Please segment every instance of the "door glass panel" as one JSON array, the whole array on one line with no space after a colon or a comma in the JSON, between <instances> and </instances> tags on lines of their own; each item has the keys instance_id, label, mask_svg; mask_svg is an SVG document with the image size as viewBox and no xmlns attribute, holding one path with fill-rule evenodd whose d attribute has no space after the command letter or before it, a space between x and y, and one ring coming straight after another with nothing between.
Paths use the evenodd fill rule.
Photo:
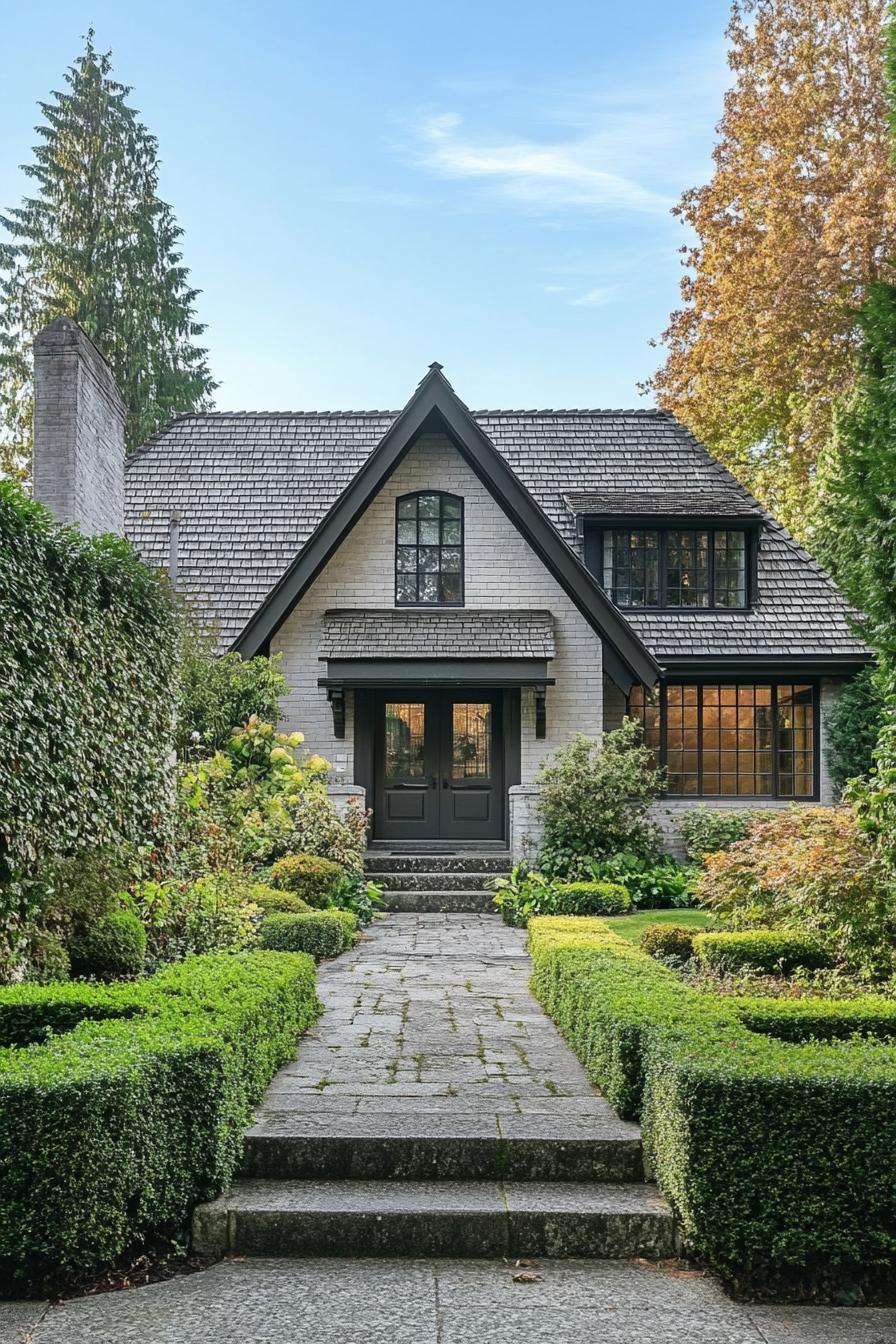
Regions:
<instances>
[{"instance_id":1,"label":"door glass panel","mask_svg":"<svg viewBox=\"0 0 896 1344\"><path fill-rule=\"evenodd\" d=\"M453 779L488 778L491 774L491 703L454 703L453 708L452 735L452 775Z\"/></svg>"},{"instance_id":2,"label":"door glass panel","mask_svg":"<svg viewBox=\"0 0 896 1344\"><path fill-rule=\"evenodd\" d=\"M391 780L423 777L425 772L424 749L425 719L425 705L418 703L387 703L385 707L385 776L387 781Z\"/></svg>"}]
</instances>

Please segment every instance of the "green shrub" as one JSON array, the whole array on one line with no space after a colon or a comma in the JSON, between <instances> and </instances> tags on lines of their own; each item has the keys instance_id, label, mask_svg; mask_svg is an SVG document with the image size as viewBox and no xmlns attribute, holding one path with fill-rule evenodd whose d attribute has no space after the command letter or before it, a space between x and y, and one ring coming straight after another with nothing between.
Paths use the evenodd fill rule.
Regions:
<instances>
[{"instance_id":1,"label":"green shrub","mask_svg":"<svg viewBox=\"0 0 896 1344\"><path fill-rule=\"evenodd\" d=\"M259 912L256 895L265 889L237 874L219 871L190 883L171 880L163 883L144 881L133 888L132 905L147 931L147 954L152 967L190 955L220 951L240 951L249 949L256 939L253 919Z\"/></svg>"},{"instance_id":2,"label":"green shrub","mask_svg":"<svg viewBox=\"0 0 896 1344\"><path fill-rule=\"evenodd\" d=\"M343 813L339 812L324 790L308 790L297 797L291 809L292 828L287 845L288 852L308 853L329 860L348 872L360 875L363 871L363 857L367 846L369 813L365 810L362 799L349 800Z\"/></svg>"},{"instance_id":3,"label":"green shrub","mask_svg":"<svg viewBox=\"0 0 896 1344\"><path fill-rule=\"evenodd\" d=\"M0 991L0 1031L35 1040L50 1024L63 1033L42 1044L0 1050L0 1280L20 1290L98 1270L155 1236L182 1236L194 1204L215 1197L230 1182L242 1157L244 1127L275 1070L294 1054L296 1038L319 1013L311 958L270 952L196 957L129 985L16 986Z\"/></svg>"},{"instance_id":4,"label":"green shrub","mask_svg":"<svg viewBox=\"0 0 896 1344\"><path fill-rule=\"evenodd\" d=\"M365 880L362 874L354 871L347 871L343 875L334 890L331 898L334 905L340 909L351 912L355 917L358 925L365 927L371 923L375 911L382 906L382 886Z\"/></svg>"},{"instance_id":5,"label":"green shrub","mask_svg":"<svg viewBox=\"0 0 896 1344\"><path fill-rule=\"evenodd\" d=\"M779 928L812 936L829 948L837 959L873 976L892 972L896 934L896 889L887 881L878 849L849 807L793 807L754 820L748 839L736 843L726 852L708 856L696 889L699 902L735 927Z\"/></svg>"},{"instance_id":6,"label":"green shrub","mask_svg":"<svg viewBox=\"0 0 896 1344\"><path fill-rule=\"evenodd\" d=\"M587 1068L591 1078L625 1116L641 1117L646 1159L679 1218L688 1245L717 1268L737 1276L740 1283L772 1284L798 1274L803 1284L854 1285L874 1266L891 1266L896 1255L896 1199L892 1177L896 1162L896 1050L888 1044L896 1016L893 1001L874 997L848 1002L749 1000L702 993L613 933L603 920L536 919L528 927L534 966L533 988ZM845 1039L856 1027L871 1039Z\"/></svg>"},{"instance_id":7,"label":"green shrub","mask_svg":"<svg viewBox=\"0 0 896 1344\"><path fill-rule=\"evenodd\" d=\"M884 697L882 693L880 673L876 667L868 665L841 689L828 708L825 717L825 749L826 761L833 786L840 791L851 778L868 778L879 734L883 724Z\"/></svg>"},{"instance_id":8,"label":"green shrub","mask_svg":"<svg viewBox=\"0 0 896 1344\"><path fill-rule=\"evenodd\" d=\"M614 882L624 886L631 898L634 907L640 909L683 908L694 904L693 891L694 880L692 872L680 865L673 857L666 855L651 859L628 853L620 853L600 862L584 864L582 876L590 876L593 880Z\"/></svg>"},{"instance_id":9,"label":"green shrub","mask_svg":"<svg viewBox=\"0 0 896 1344\"><path fill-rule=\"evenodd\" d=\"M788 973L799 968L815 970L833 965L833 957L816 939L799 934L780 930L760 930L738 932L700 932L693 940L693 950L700 964L712 971L735 971L747 969L772 973Z\"/></svg>"},{"instance_id":10,"label":"green shrub","mask_svg":"<svg viewBox=\"0 0 896 1344\"><path fill-rule=\"evenodd\" d=\"M678 824L679 831L684 841L688 858L701 861L707 854L725 851L735 843L746 838L753 821L762 814L753 809L712 809L701 803L683 815Z\"/></svg>"},{"instance_id":11,"label":"green shrub","mask_svg":"<svg viewBox=\"0 0 896 1344\"><path fill-rule=\"evenodd\" d=\"M72 943L70 948L71 966L73 974L107 980L135 977L143 971L146 955L147 938L142 924L137 916L125 911L118 911L105 916L91 928L81 933Z\"/></svg>"},{"instance_id":12,"label":"green shrub","mask_svg":"<svg viewBox=\"0 0 896 1344\"><path fill-rule=\"evenodd\" d=\"M559 915L605 915L623 914L632 907L632 900L625 887L612 882L590 881L579 881L565 884L558 884L554 889L553 912Z\"/></svg>"},{"instance_id":13,"label":"green shrub","mask_svg":"<svg viewBox=\"0 0 896 1344\"><path fill-rule=\"evenodd\" d=\"M9 975L43 896L40 868L64 856L127 844L158 844L167 838L171 738L177 667L177 621L170 593L157 572L141 564L126 541L112 537L90 537L55 523L48 511L8 480L0 481L0 903L0 981Z\"/></svg>"},{"instance_id":14,"label":"green shrub","mask_svg":"<svg viewBox=\"0 0 896 1344\"><path fill-rule=\"evenodd\" d=\"M271 873L271 886L298 895L312 907L318 909L326 908L342 876L342 871L337 864L310 854L300 853L286 856L274 863Z\"/></svg>"},{"instance_id":15,"label":"green shrub","mask_svg":"<svg viewBox=\"0 0 896 1344\"><path fill-rule=\"evenodd\" d=\"M543 904L549 899L550 883L538 873L530 870L527 863L519 862L513 866L510 877L498 877L490 880L487 885L495 892L494 903L501 915L504 923L512 927L525 927L532 914L547 913Z\"/></svg>"},{"instance_id":16,"label":"green shrub","mask_svg":"<svg viewBox=\"0 0 896 1344\"><path fill-rule=\"evenodd\" d=\"M341 921L343 929L343 950L349 950L354 946L359 937L359 920L353 911L345 909L336 909L334 912Z\"/></svg>"},{"instance_id":17,"label":"green shrub","mask_svg":"<svg viewBox=\"0 0 896 1344\"><path fill-rule=\"evenodd\" d=\"M282 655L244 659L237 653L220 654L216 632L202 629L185 619L182 632L179 690L175 747L180 754L205 754L225 748L237 727L246 723L253 715L264 721L278 722L281 699L288 689L280 668Z\"/></svg>"},{"instance_id":18,"label":"green shrub","mask_svg":"<svg viewBox=\"0 0 896 1344\"><path fill-rule=\"evenodd\" d=\"M651 957L662 959L671 959L683 962L688 960L694 955L694 941L699 929L679 925L658 923L649 926L643 930L640 939L640 947Z\"/></svg>"},{"instance_id":19,"label":"green shrub","mask_svg":"<svg viewBox=\"0 0 896 1344\"><path fill-rule=\"evenodd\" d=\"M262 948L290 952L306 952L318 960L337 957L351 943L346 940L353 938L354 926L349 933L343 916L349 912L329 911L313 911L308 914L273 913L266 916L259 929L259 941Z\"/></svg>"},{"instance_id":20,"label":"green shrub","mask_svg":"<svg viewBox=\"0 0 896 1344\"><path fill-rule=\"evenodd\" d=\"M274 913L305 914L311 913L312 907L300 897L289 892L277 890L268 886L254 883L251 888L252 893L251 900L256 905L266 914Z\"/></svg>"},{"instance_id":21,"label":"green shrub","mask_svg":"<svg viewBox=\"0 0 896 1344\"><path fill-rule=\"evenodd\" d=\"M540 787L537 807L544 823L544 837L538 867L549 878L582 876L582 861L602 861L621 851L655 859L661 849L660 832L647 815L649 806L663 790L664 774L653 767L652 752L643 744L641 727L635 720L625 719L622 726L594 742L581 734L542 765L537 780Z\"/></svg>"}]
</instances>

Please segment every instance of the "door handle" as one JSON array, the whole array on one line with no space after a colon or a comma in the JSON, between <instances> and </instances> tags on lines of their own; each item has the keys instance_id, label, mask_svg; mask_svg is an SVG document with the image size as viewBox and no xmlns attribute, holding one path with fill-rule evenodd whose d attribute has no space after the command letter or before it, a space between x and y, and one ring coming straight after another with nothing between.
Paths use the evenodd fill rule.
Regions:
<instances>
[{"instance_id":1,"label":"door handle","mask_svg":"<svg viewBox=\"0 0 896 1344\"><path fill-rule=\"evenodd\" d=\"M449 781L447 777L443 777L442 782L442 789L447 790L449 786Z\"/></svg>"},{"instance_id":2,"label":"door handle","mask_svg":"<svg viewBox=\"0 0 896 1344\"><path fill-rule=\"evenodd\" d=\"M430 779L430 788L436 789L438 784L437 777L436 775L432 775Z\"/></svg>"},{"instance_id":3,"label":"door handle","mask_svg":"<svg viewBox=\"0 0 896 1344\"><path fill-rule=\"evenodd\" d=\"M423 784L418 785L405 782L397 782L387 786L392 790L425 790L427 786Z\"/></svg>"}]
</instances>

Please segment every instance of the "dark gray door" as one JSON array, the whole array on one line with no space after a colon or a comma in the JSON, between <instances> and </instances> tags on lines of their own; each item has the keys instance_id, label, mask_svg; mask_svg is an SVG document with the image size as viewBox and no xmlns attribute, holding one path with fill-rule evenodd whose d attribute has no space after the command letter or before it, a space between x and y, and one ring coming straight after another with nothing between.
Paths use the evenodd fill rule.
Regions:
<instances>
[{"instance_id":1,"label":"dark gray door","mask_svg":"<svg viewBox=\"0 0 896 1344\"><path fill-rule=\"evenodd\" d=\"M503 832L503 752L500 695L432 691L407 694L407 698L381 698L376 706L374 833L376 838L402 840L476 840L501 839Z\"/></svg>"}]
</instances>

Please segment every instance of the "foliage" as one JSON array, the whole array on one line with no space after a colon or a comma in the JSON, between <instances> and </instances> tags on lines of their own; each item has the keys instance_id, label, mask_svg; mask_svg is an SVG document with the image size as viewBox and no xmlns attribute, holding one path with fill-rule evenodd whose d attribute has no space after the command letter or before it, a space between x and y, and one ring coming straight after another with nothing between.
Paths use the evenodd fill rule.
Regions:
<instances>
[{"instance_id":1,"label":"foliage","mask_svg":"<svg viewBox=\"0 0 896 1344\"><path fill-rule=\"evenodd\" d=\"M322 909L329 905L343 873L337 864L310 854L299 853L287 855L274 864L271 873L271 885L275 888L297 894L313 908Z\"/></svg>"},{"instance_id":2,"label":"foliage","mask_svg":"<svg viewBox=\"0 0 896 1344\"><path fill-rule=\"evenodd\" d=\"M850 600L862 614L860 625L865 637L891 666L896 666L896 545L892 524L896 474L896 286L881 283L871 287L857 320L862 338L854 387L837 404L831 451L821 463L822 494L826 525L818 533L819 553Z\"/></svg>"},{"instance_id":3,"label":"foliage","mask_svg":"<svg viewBox=\"0 0 896 1344\"><path fill-rule=\"evenodd\" d=\"M242 1157L244 1127L275 1070L294 1054L296 1038L320 1012L310 957L259 952L194 958L130 985L18 986L0 991L0 1034L38 1041L44 1024L55 1023L59 1032L44 1043L0 1050L0 1278L22 1289L101 1269L124 1251L136 1249L150 1237L182 1235L192 1206L219 1194L230 1182Z\"/></svg>"},{"instance_id":4,"label":"foliage","mask_svg":"<svg viewBox=\"0 0 896 1344\"><path fill-rule=\"evenodd\" d=\"M700 903L735 927L774 927L806 933L820 939L836 958L871 974L884 974L892 967L896 916L893 893L884 882L882 865L874 846L849 808L792 807L753 823L748 839L736 843L726 852L709 856L696 892Z\"/></svg>"},{"instance_id":5,"label":"foliage","mask_svg":"<svg viewBox=\"0 0 896 1344\"><path fill-rule=\"evenodd\" d=\"M655 858L645 858L631 853L620 853L600 862L586 865L593 880L616 882L625 887L635 908L659 909L668 907L681 908L691 905L693 900L693 875L668 855L660 855Z\"/></svg>"},{"instance_id":6,"label":"foliage","mask_svg":"<svg viewBox=\"0 0 896 1344\"><path fill-rule=\"evenodd\" d=\"M359 874L363 871L363 856L366 849L368 815L360 798L348 801L344 814L341 816L325 792L310 790L297 798L292 809L293 825L288 844L289 852L305 852L319 856Z\"/></svg>"},{"instance_id":7,"label":"foliage","mask_svg":"<svg viewBox=\"0 0 896 1344\"><path fill-rule=\"evenodd\" d=\"M0 980L9 973L28 922L40 909L47 869L60 858L130 846L156 861L168 834L171 776L169 757L176 674L176 620L170 597L157 575L140 564L126 542L111 537L89 538L53 523L49 514L8 481L0 483Z\"/></svg>"},{"instance_id":8,"label":"foliage","mask_svg":"<svg viewBox=\"0 0 896 1344\"><path fill-rule=\"evenodd\" d=\"M615 934L633 943L638 944L643 931L652 924L674 924L700 931L713 926L711 918L707 912L692 907L680 909L646 910L614 918L612 927Z\"/></svg>"},{"instance_id":9,"label":"foliage","mask_svg":"<svg viewBox=\"0 0 896 1344\"><path fill-rule=\"evenodd\" d=\"M659 829L647 818L647 809L663 789L663 773L654 768L651 751L643 743L641 726L633 719L624 719L621 727L594 741L580 735L541 766L538 778L540 792L537 806L544 822L544 838L538 866L549 877L588 876L581 868L586 861L603 861L622 851L653 859L660 851Z\"/></svg>"},{"instance_id":10,"label":"foliage","mask_svg":"<svg viewBox=\"0 0 896 1344\"><path fill-rule=\"evenodd\" d=\"M826 761L833 785L840 792L851 778L867 778L873 762L874 751L882 724L883 704L880 687L880 677L877 669L869 666L863 669L843 687L827 711L825 725Z\"/></svg>"},{"instance_id":11,"label":"foliage","mask_svg":"<svg viewBox=\"0 0 896 1344\"><path fill-rule=\"evenodd\" d=\"M220 871L189 882L170 880L162 883L148 880L136 885L131 896L131 904L146 930L148 958L152 966L196 954L223 951L241 951L250 948L255 940L255 921L260 913L259 894L266 889L237 874Z\"/></svg>"},{"instance_id":12,"label":"foliage","mask_svg":"<svg viewBox=\"0 0 896 1344\"><path fill-rule=\"evenodd\" d=\"M697 928L667 923L654 923L643 930L639 942L641 949L653 958L683 962L688 960L693 956L695 938L699 932Z\"/></svg>"},{"instance_id":13,"label":"foliage","mask_svg":"<svg viewBox=\"0 0 896 1344\"><path fill-rule=\"evenodd\" d=\"M738 1275L740 1284L769 1285L796 1274L806 1283L828 1289L859 1281L871 1266L891 1263L896 1250L891 1177L896 1154L896 1051L888 1042L896 1026L893 1001L869 996L862 1002L746 1000L700 993L684 984L677 974L614 935L603 920L546 920L532 921L528 935L534 963L533 989L601 1090L624 1115L641 1118L647 1161L679 1218L686 1241L715 1268ZM856 1027L874 1039L839 1041Z\"/></svg>"},{"instance_id":14,"label":"foliage","mask_svg":"<svg viewBox=\"0 0 896 1344\"><path fill-rule=\"evenodd\" d=\"M194 306L198 291L190 287L179 249L181 234L170 207L158 198L159 145L126 102L130 90L112 79L110 55L96 52L90 30L84 51L64 75L68 89L39 104L45 122L37 128L41 140L24 172L37 183L37 193L0 219L12 239L0 247L0 468L27 473L31 449L32 391L32 343L37 332L57 315L76 319L109 362L127 410L126 443L133 450L176 413L205 408L215 387L206 363L206 351L194 343L205 328L196 321Z\"/></svg>"},{"instance_id":15,"label":"foliage","mask_svg":"<svg viewBox=\"0 0 896 1344\"><path fill-rule=\"evenodd\" d=\"M271 658L260 656L245 660L237 653L218 654L216 633L199 627L185 618L181 641L180 682L175 746L181 757L224 750L236 731L253 716L264 721L276 722L279 717L280 702L288 687L280 669L282 654Z\"/></svg>"},{"instance_id":16,"label":"foliage","mask_svg":"<svg viewBox=\"0 0 896 1344\"><path fill-rule=\"evenodd\" d=\"M753 821L763 814L751 809L713 809L701 804L686 812L679 822L679 830L684 840L688 857L693 860L703 860L706 855L727 850L735 843L746 838Z\"/></svg>"},{"instance_id":17,"label":"foliage","mask_svg":"<svg viewBox=\"0 0 896 1344\"><path fill-rule=\"evenodd\" d=\"M252 900L264 914L273 913L307 914L312 912L312 907L300 897L289 892L258 884L253 886Z\"/></svg>"},{"instance_id":18,"label":"foliage","mask_svg":"<svg viewBox=\"0 0 896 1344\"><path fill-rule=\"evenodd\" d=\"M728 32L734 84L726 96L711 182L686 192L675 212L698 241L684 248L683 306L673 314L663 337L668 356L651 383L663 407L672 411L792 528L803 532L811 510L813 465L828 436L834 399L852 383L858 332L855 313L870 283L884 277L896 247L896 203L884 63L886 0L833 0L821 7L806 0L736 0Z\"/></svg>"},{"instance_id":19,"label":"foliage","mask_svg":"<svg viewBox=\"0 0 896 1344\"><path fill-rule=\"evenodd\" d=\"M527 862L523 861L515 864L509 877L496 877L486 884L495 892L494 903L501 915L504 923L512 927L525 927L530 916L538 912L551 889L551 883L539 873L529 869Z\"/></svg>"},{"instance_id":20,"label":"foliage","mask_svg":"<svg viewBox=\"0 0 896 1344\"><path fill-rule=\"evenodd\" d=\"M626 888L616 883L599 881L579 881L571 883L558 884L548 889L552 894L549 903L552 908L539 913L553 913L559 915L611 915L622 914L632 908L632 900Z\"/></svg>"},{"instance_id":21,"label":"foliage","mask_svg":"<svg viewBox=\"0 0 896 1344\"><path fill-rule=\"evenodd\" d=\"M374 882L366 881L362 875L354 871L348 871L343 874L333 891L331 899L336 908L353 913L359 926L365 927L370 924L376 911L382 907L382 886Z\"/></svg>"},{"instance_id":22,"label":"foliage","mask_svg":"<svg viewBox=\"0 0 896 1344\"><path fill-rule=\"evenodd\" d=\"M349 913L335 910L315 910L308 914L272 913L266 916L261 925L259 934L260 945L264 948L288 952L307 952L318 960L335 957L352 944L354 932L354 920L351 915L352 927L350 931L343 916Z\"/></svg>"},{"instance_id":23,"label":"foliage","mask_svg":"<svg viewBox=\"0 0 896 1344\"><path fill-rule=\"evenodd\" d=\"M104 980L127 979L137 976L142 972L146 958L147 938L142 924L137 916L126 911L116 911L103 917L79 935L70 946L71 969L75 975L93 977Z\"/></svg>"},{"instance_id":24,"label":"foliage","mask_svg":"<svg viewBox=\"0 0 896 1344\"><path fill-rule=\"evenodd\" d=\"M699 962L708 969L722 972L744 968L773 973L788 973L798 968L815 969L832 966L832 955L818 940L800 933L778 930L757 929L752 931L699 933L693 940L693 950Z\"/></svg>"},{"instance_id":25,"label":"foliage","mask_svg":"<svg viewBox=\"0 0 896 1344\"><path fill-rule=\"evenodd\" d=\"M71 963L68 951L60 938L55 934L44 929L35 928L31 933L26 952L26 960L27 970L25 978L30 982L38 984L47 984L57 981L67 981L71 973Z\"/></svg>"},{"instance_id":26,"label":"foliage","mask_svg":"<svg viewBox=\"0 0 896 1344\"><path fill-rule=\"evenodd\" d=\"M853 806L860 828L874 848L876 858L883 872L888 892L896 901L896 673L890 666L885 669L883 723L874 755L874 764L869 780L856 779L848 786L847 797Z\"/></svg>"}]
</instances>

